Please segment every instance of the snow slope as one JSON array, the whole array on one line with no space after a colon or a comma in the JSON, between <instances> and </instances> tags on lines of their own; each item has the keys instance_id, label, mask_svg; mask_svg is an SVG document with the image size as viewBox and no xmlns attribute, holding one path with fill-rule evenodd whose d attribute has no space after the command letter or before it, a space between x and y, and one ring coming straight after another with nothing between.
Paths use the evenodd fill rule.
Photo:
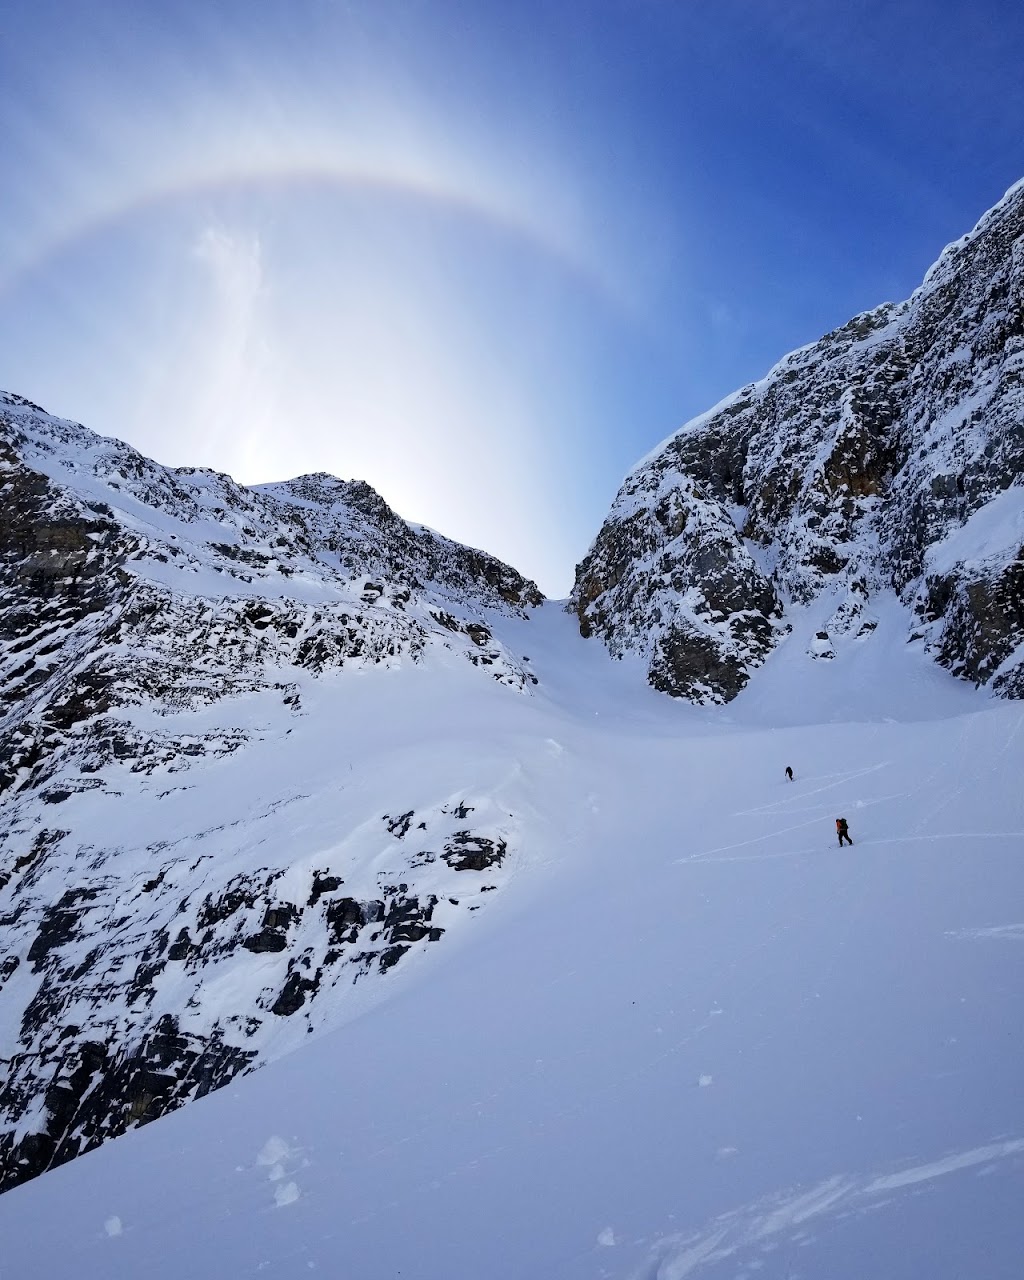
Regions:
<instances>
[{"instance_id":1,"label":"snow slope","mask_svg":"<svg viewBox=\"0 0 1024 1280\"><path fill-rule=\"evenodd\" d=\"M906 641L906 616L897 600L875 597L872 644L840 638L831 661L808 661L804 626L779 643L753 684L725 709L684 705L645 688L639 659L613 660L553 604L494 625L507 652L527 655L540 684L525 698L441 650L399 670L341 670L310 683L288 739L256 734L244 752L202 763L208 819L238 820L267 783L297 796L296 843L323 829L336 835L397 801L428 805L443 797L477 797L515 829L502 887L484 913L461 912L444 945L419 951L337 1011L336 1029L212 1095L0 1197L1 1280L342 1276L352 1280L666 1280L770 1277L839 1280L1018 1280L1024 1255L1024 1108L1020 1008L1024 961L1024 706L992 700L948 676ZM836 849L833 818L847 816L855 847Z\"/></svg>"}]
</instances>

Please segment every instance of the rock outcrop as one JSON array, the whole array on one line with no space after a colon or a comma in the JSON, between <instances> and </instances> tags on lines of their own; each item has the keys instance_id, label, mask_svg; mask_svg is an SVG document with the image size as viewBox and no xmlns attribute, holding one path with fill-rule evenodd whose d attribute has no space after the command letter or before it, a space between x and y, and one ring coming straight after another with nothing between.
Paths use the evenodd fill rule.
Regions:
<instances>
[{"instance_id":1,"label":"rock outcrop","mask_svg":"<svg viewBox=\"0 0 1024 1280\"><path fill-rule=\"evenodd\" d=\"M1019 518L1024 480L1024 184L1018 184L969 234L947 248L914 295L902 305L883 305L785 358L760 382L746 387L677 432L627 477L591 550L579 566L572 599L583 633L598 635L615 654L640 653L655 688L698 701L723 702L735 697L787 628L791 607L834 592L838 602L824 638L871 626L871 600L879 591L895 591L920 619L919 633L937 660L957 674L1007 696L1024 695L1024 529ZM978 553L970 529L983 526L987 536Z\"/></svg>"},{"instance_id":2,"label":"rock outcrop","mask_svg":"<svg viewBox=\"0 0 1024 1280\"><path fill-rule=\"evenodd\" d=\"M388 814L353 834L324 867L284 846L276 863L231 873L231 860L211 855L217 832L200 832L174 845L156 841L146 849L84 849L61 830L48 830L35 857L14 871L1 922L0 985L17 1004L13 1053L5 1049L0 1138L0 1190L7 1189L218 1087L294 1044L330 1020L330 1003L354 983L388 972L410 952L440 940L460 914L480 908L484 894L500 886L508 832L486 797L477 806L458 802L405 816L412 830L396 831ZM366 853L378 870L371 888L365 876ZM250 837L268 814L256 811Z\"/></svg>"}]
</instances>

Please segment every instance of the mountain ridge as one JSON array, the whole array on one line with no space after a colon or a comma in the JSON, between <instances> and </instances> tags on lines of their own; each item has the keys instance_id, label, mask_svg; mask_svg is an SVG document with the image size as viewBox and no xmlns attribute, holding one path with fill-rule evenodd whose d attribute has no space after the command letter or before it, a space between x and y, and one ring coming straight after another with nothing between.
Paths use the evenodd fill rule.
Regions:
<instances>
[{"instance_id":1,"label":"mountain ridge","mask_svg":"<svg viewBox=\"0 0 1024 1280\"><path fill-rule=\"evenodd\" d=\"M1024 184L1019 183L964 237L948 246L909 300L872 309L780 360L768 373L686 424L638 463L623 482L608 518L579 567L571 599L585 633L601 636L614 654L633 651L645 659L652 685L674 695L721 703L735 697L787 629L787 607L841 587L847 594L824 633L807 638L809 655L832 656L850 634L865 636L874 592L895 589L919 616L919 638L948 669L1009 697L1024 691L1024 563L1015 519L1004 530L1006 546L991 548L993 563L980 569L966 562L931 573L927 554L1024 475Z\"/></svg>"}]
</instances>

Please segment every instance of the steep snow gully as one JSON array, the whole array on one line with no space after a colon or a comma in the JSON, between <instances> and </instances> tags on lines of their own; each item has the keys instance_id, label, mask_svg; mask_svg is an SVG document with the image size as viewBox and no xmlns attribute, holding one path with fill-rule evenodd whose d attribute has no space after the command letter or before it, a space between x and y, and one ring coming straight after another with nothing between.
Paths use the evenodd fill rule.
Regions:
<instances>
[{"instance_id":1,"label":"steep snow gully","mask_svg":"<svg viewBox=\"0 0 1024 1280\"><path fill-rule=\"evenodd\" d=\"M636 669L579 638L568 615L550 603L502 631L511 652L529 653L540 683L528 699L443 656L397 671L342 672L313 684L287 754L272 737L204 767L225 817L243 804L244 786L273 775L279 792L320 793L323 812L338 822L409 788L432 795L445 777L516 817L519 858L487 913L465 915L454 935L379 980L391 998L348 1010L346 1024L221 1091L0 1197L1 1277L12 1280L75 1275L130 1278L325 1275L370 1278L715 1277L1017 1277L1024 1252L1024 1126L1019 1007L1023 975L1024 708L967 689L911 648L879 688L871 648L852 641L808 688L802 645L783 640L760 673L761 700L724 709L687 706L643 688ZM846 815L856 845L839 853L832 821ZM895 602L874 643L905 625Z\"/></svg>"}]
</instances>

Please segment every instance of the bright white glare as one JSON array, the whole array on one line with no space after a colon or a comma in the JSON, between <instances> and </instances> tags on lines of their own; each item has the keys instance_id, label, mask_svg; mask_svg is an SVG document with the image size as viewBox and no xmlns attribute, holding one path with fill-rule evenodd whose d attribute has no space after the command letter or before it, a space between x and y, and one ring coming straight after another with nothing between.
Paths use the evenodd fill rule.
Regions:
<instances>
[{"instance_id":1,"label":"bright white glare","mask_svg":"<svg viewBox=\"0 0 1024 1280\"><path fill-rule=\"evenodd\" d=\"M403 515L509 560L561 594L571 567L553 528L559 518L558 484L545 443L558 428L559 404L539 402L535 346L545 344L527 282L529 263L504 264L505 241L440 217L427 226L404 206L384 218L374 197L346 198L345 192L282 200L264 235L221 220L181 244L179 269L161 273L160 293L167 324L127 410L131 442L169 465L211 465L251 484L317 470L367 480ZM520 286L517 299L490 296L502 283ZM544 270L532 272L543 286Z\"/></svg>"},{"instance_id":2,"label":"bright white glare","mask_svg":"<svg viewBox=\"0 0 1024 1280\"><path fill-rule=\"evenodd\" d=\"M11 236L0 269L0 289L30 288L50 269L81 278L73 308L88 319L80 329L97 351L115 351L119 381L88 425L123 437L167 464L212 466L248 483L318 470L369 480L400 513L509 560L554 593L567 591L572 561L557 527L561 497L550 450L571 415L557 390L550 347L586 311L629 312L631 286L613 278L580 185L556 153L535 138L502 146L452 122L404 86L385 96L352 86L339 90L238 77L215 94L188 84L147 113L125 112L118 103L92 104L82 146L45 157L58 195ZM149 274L136 263L90 281L87 264L96 244L152 227L156 238ZM106 295L135 293L119 318ZM70 387L58 408L80 416ZM163 234L169 218L187 227L177 238Z\"/></svg>"}]
</instances>

